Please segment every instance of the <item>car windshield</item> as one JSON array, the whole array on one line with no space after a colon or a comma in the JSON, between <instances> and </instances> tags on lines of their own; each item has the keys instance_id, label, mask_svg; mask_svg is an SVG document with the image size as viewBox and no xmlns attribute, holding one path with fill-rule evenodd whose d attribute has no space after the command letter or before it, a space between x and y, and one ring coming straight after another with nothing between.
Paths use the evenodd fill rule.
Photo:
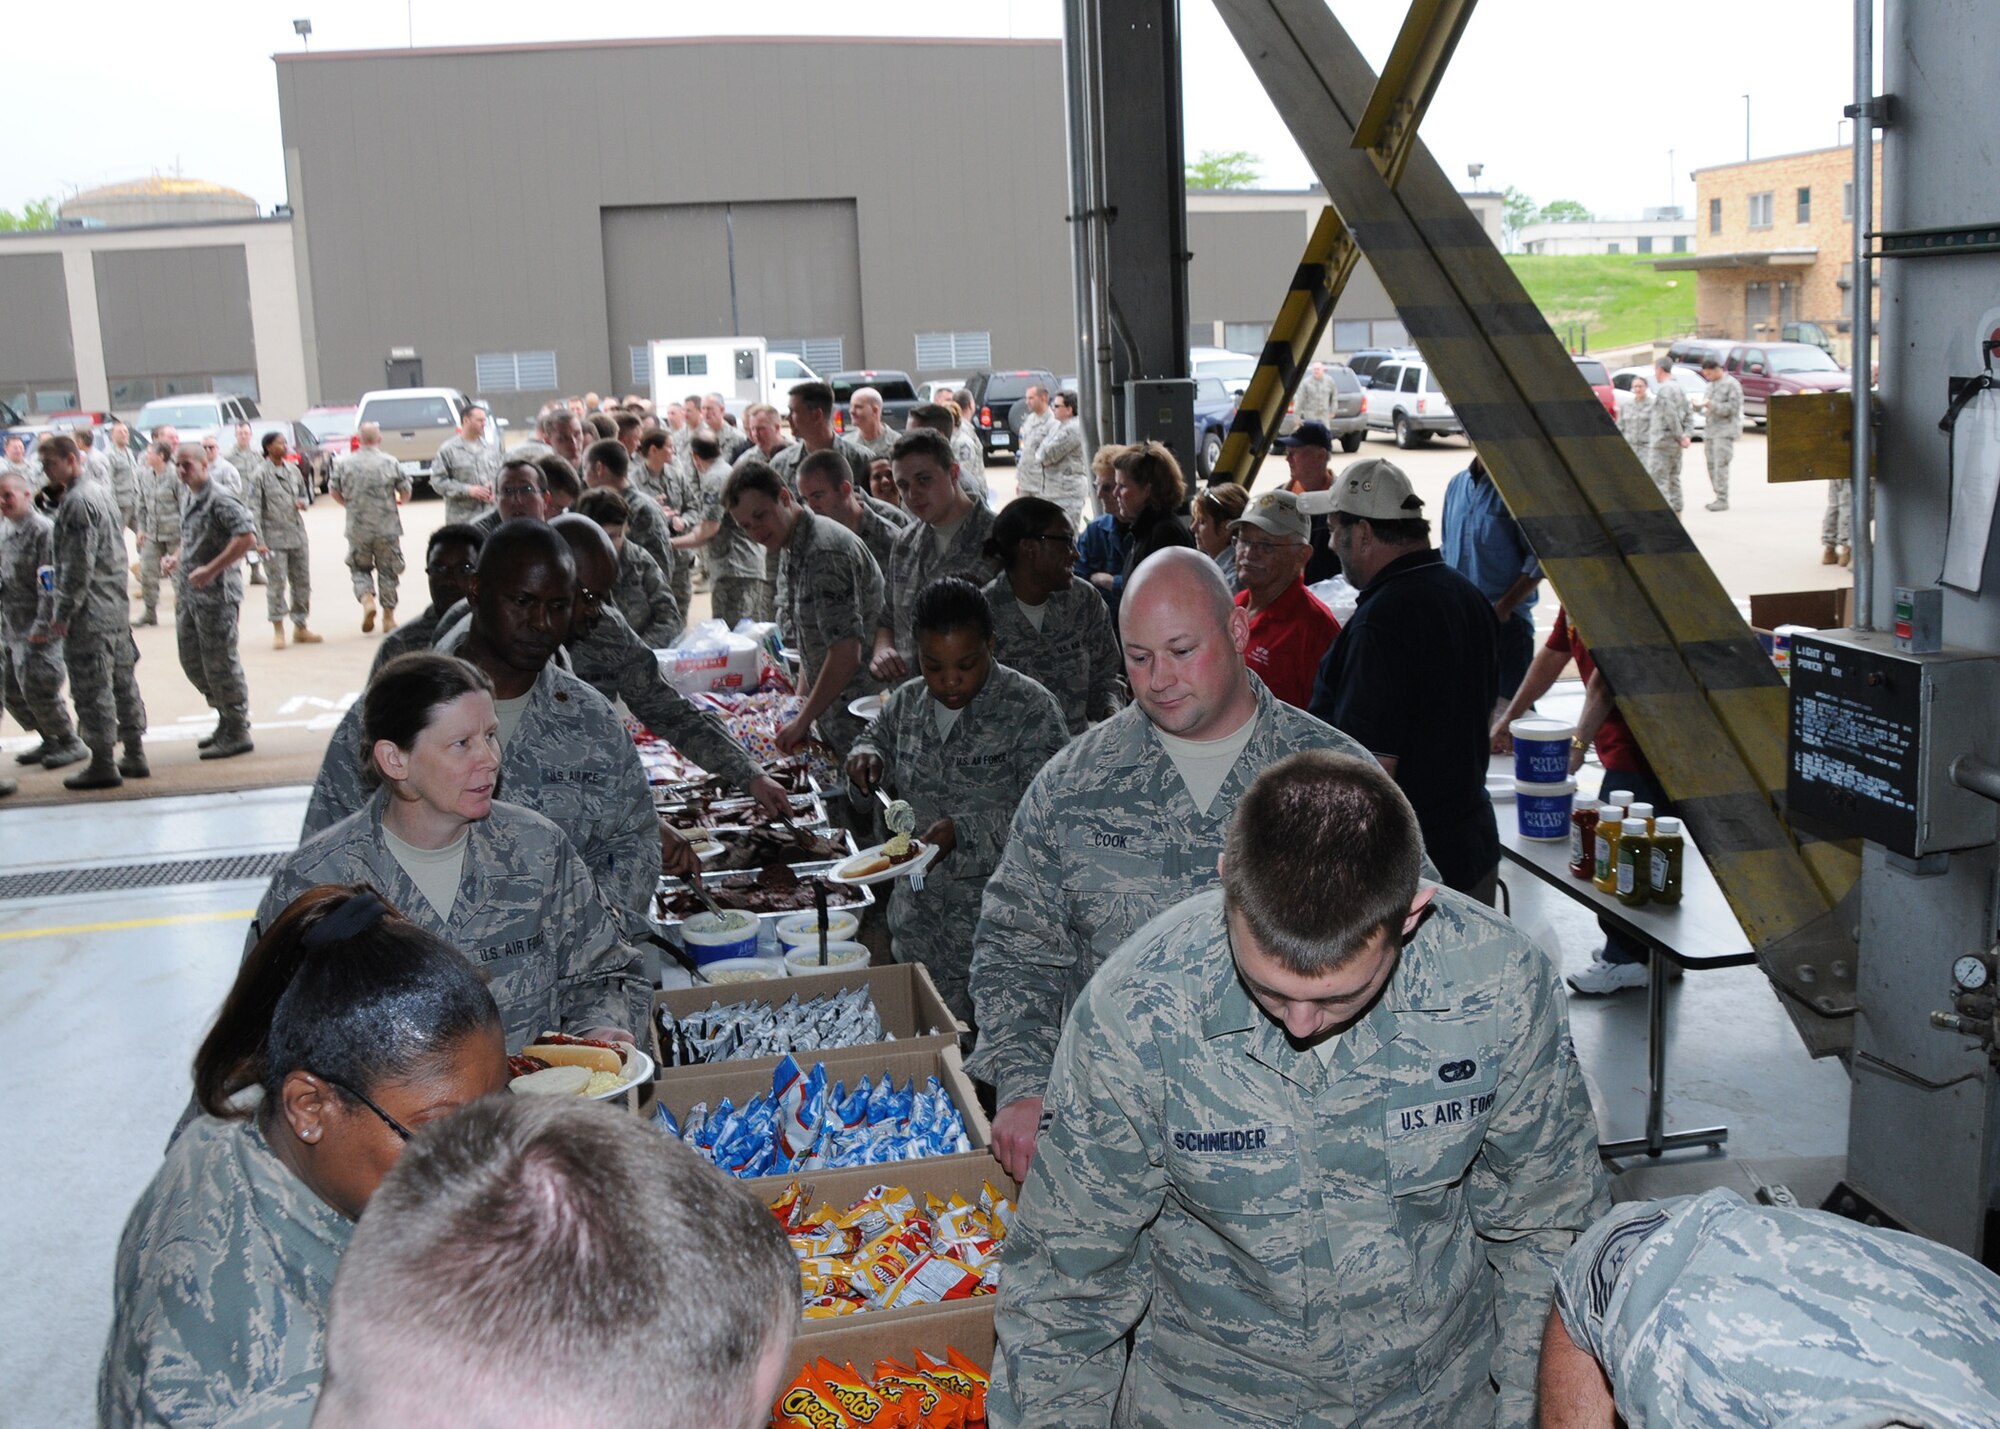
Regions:
<instances>
[{"instance_id":1,"label":"car windshield","mask_svg":"<svg viewBox=\"0 0 2000 1429\"><path fill-rule=\"evenodd\" d=\"M1217 402L1224 402L1232 400L1221 378L1205 375L1196 378L1195 400L1200 403Z\"/></svg>"},{"instance_id":2,"label":"car windshield","mask_svg":"<svg viewBox=\"0 0 2000 1429\"><path fill-rule=\"evenodd\" d=\"M1575 363L1579 371L1590 385L1595 386L1607 385L1609 379L1604 364L1594 360L1580 360Z\"/></svg>"},{"instance_id":3,"label":"car windshield","mask_svg":"<svg viewBox=\"0 0 2000 1429\"><path fill-rule=\"evenodd\" d=\"M1253 376L1257 366L1257 360L1244 355L1218 358L1204 358L1196 361L1195 369L1198 374L1228 380L1241 379L1246 381Z\"/></svg>"},{"instance_id":4,"label":"car windshield","mask_svg":"<svg viewBox=\"0 0 2000 1429\"><path fill-rule=\"evenodd\" d=\"M995 374L989 382L983 397L986 402L1001 401L1015 401L1024 398L1027 388L1035 379L1032 374Z\"/></svg>"},{"instance_id":5,"label":"car windshield","mask_svg":"<svg viewBox=\"0 0 2000 1429\"><path fill-rule=\"evenodd\" d=\"M361 416L363 420L377 423L385 432L391 429L404 430L426 427L450 427L456 425L449 402L440 397L420 397L416 398L386 398L369 402Z\"/></svg>"},{"instance_id":6,"label":"car windshield","mask_svg":"<svg viewBox=\"0 0 2000 1429\"><path fill-rule=\"evenodd\" d=\"M853 393L864 387L873 387L885 402L918 401L916 390L908 380L889 379L875 377L863 379L835 379L832 384L836 400L844 404L851 400Z\"/></svg>"},{"instance_id":7,"label":"car windshield","mask_svg":"<svg viewBox=\"0 0 2000 1429\"><path fill-rule=\"evenodd\" d=\"M320 413L308 412L301 417L301 422L321 444L333 439L354 435L357 425L357 413L353 411Z\"/></svg>"},{"instance_id":8,"label":"car windshield","mask_svg":"<svg viewBox=\"0 0 2000 1429\"><path fill-rule=\"evenodd\" d=\"M133 424L136 429L149 432L163 425L178 427L200 427L217 425L220 420L218 403L212 402L178 401L164 400L147 403L140 411Z\"/></svg>"},{"instance_id":9,"label":"car windshield","mask_svg":"<svg viewBox=\"0 0 2000 1429\"><path fill-rule=\"evenodd\" d=\"M1773 372L1788 373L1831 371L1840 371L1838 364L1828 355L1816 347L1803 346L1795 348L1775 349L1770 352L1770 367Z\"/></svg>"}]
</instances>

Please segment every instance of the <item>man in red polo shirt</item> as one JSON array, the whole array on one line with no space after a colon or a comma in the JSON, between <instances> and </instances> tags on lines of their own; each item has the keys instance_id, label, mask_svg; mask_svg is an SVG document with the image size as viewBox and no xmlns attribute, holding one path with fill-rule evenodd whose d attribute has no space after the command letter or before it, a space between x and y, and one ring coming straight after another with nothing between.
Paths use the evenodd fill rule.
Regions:
<instances>
[{"instance_id":1,"label":"man in red polo shirt","mask_svg":"<svg viewBox=\"0 0 2000 1429\"><path fill-rule=\"evenodd\" d=\"M1255 672L1277 698L1300 709L1309 706L1320 663L1341 629L1327 606L1306 590L1302 574L1312 554L1310 518L1298 508L1298 497L1289 491L1274 491L1255 496L1242 517L1232 522L1238 578L1245 588L1234 599L1249 613L1250 633L1244 656L1247 667Z\"/></svg>"}]
</instances>

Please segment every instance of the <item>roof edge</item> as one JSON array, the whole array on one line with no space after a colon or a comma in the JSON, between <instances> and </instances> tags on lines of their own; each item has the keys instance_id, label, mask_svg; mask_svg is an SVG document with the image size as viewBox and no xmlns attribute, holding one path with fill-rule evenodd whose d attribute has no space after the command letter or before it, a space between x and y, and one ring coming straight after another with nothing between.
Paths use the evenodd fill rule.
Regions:
<instances>
[{"instance_id":1,"label":"roof edge","mask_svg":"<svg viewBox=\"0 0 2000 1429\"><path fill-rule=\"evenodd\" d=\"M736 45L856 45L1027 48L1060 47L1060 38L975 38L872 36L783 36L727 35L627 37L469 46L403 47L352 50L290 51L273 53L271 57L277 63L317 62L347 59L422 58L621 48Z\"/></svg>"}]
</instances>

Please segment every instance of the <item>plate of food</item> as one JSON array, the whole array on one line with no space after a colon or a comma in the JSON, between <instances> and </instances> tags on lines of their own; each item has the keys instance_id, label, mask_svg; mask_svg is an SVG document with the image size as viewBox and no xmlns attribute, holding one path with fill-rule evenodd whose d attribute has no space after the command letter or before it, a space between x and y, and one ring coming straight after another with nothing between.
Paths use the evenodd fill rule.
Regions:
<instances>
[{"instance_id":1,"label":"plate of food","mask_svg":"<svg viewBox=\"0 0 2000 1429\"><path fill-rule=\"evenodd\" d=\"M847 708L850 714L865 721L872 722L878 718L883 708L883 697L879 694L863 696L850 701Z\"/></svg>"},{"instance_id":2,"label":"plate of food","mask_svg":"<svg viewBox=\"0 0 2000 1429\"><path fill-rule=\"evenodd\" d=\"M523 1095L579 1096L596 1101L618 1096L653 1076L654 1065L649 1055L631 1043L582 1039L561 1034L547 1033L508 1060L511 1074L510 1091Z\"/></svg>"},{"instance_id":3,"label":"plate of food","mask_svg":"<svg viewBox=\"0 0 2000 1429\"><path fill-rule=\"evenodd\" d=\"M935 861L939 853L938 845L917 840L906 835L897 835L881 844L864 849L830 869L826 875L829 881L848 885L865 886L920 874Z\"/></svg>"}]
</instances>

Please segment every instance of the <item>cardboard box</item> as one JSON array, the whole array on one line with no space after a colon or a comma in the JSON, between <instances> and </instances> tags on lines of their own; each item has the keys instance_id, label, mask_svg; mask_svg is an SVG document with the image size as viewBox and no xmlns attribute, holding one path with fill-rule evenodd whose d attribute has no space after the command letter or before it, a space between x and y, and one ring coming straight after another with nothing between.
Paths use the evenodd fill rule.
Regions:
<instances>
[{"instance_id":1,"label":"cardboard box","mask_svg":"<svg viewBox=\"0 0 2000 1429\"><path fill-rule=\"evenodd\" d=\"M663 1053L660 1017L664 1008L677 1018L700 1012L718 1002L726 1006L754 1002L781 1004L794 995L804 1000L865 985L871 992L885 1031L896 1041L865 1044L902 1050L925 1050L958 1045L960 1036L969 1030L942 1001L926 969L919 963L776 978L765 982L692 987L654 993L650 1018L652 1055L664 1080L712 1069L771 1069L779 1063L780 1057L755 1058L686 1067L671 1066Z\"/></svg>"},{"instance_id":2,"label":"cardboard box","mask_svg":"<svg viewBox=\"0 0 2000 1429\"><path fill-rule=\"evenodd\" d=\"M1849 623L1853 591L1850 587L1796 592L1754 594L1750 596L1750 625L1759 632L1767 633L1782 625L1797 625L1817 629L1841 628Z\"/></svg>"},{"instance_id":3,"label":"cardboard box","mask_svg":"<svg viewBox=\"0 0 2000 1429\"><path fill-rule=\"evenodd\" d=\"M953 1162L983 1164L990 1161L991 1128L955 1046L906 1051L893 1044L877 1044L823 1053L813 1058L826 1066L829 1084L844 1083L851 1089L863 1077L873 1080L886 1072L900 1085L913 1079L921 1086L934 1075L951 1097L963 1121L972 1151L862 1169L907 1175L910 1168ZM712 1108L727 1096L737 1107L771 1090L771 1068L723 1063L711 1067L685 1070L672 1078L655 1081L640 1089L633 1105L639 1117L651 1119L655 1105L663 1102L679 1121L695 1104L705 1102ZM744 1179L741 1184L768 1203L793 1179L788 1174Z\"/></svg>"},{"instance_id":4,"label":"cardboard box","mask_svg":"<svg viewBox=\"0 0 2000 1429\"><path fill-rule=\"evenodd\" d=\"M898 1320L891 1314L850 1316L834 1322L836 1329L801 1335L796 1342L792 1364L783 1382L786 1386L808 1362L823 1357L838 1364L850 1364L871 1379L878 1359L893 1358L914 1369L914 1355L919 1350L940 1363L952 1347L990 1373L995 1346L994 1295L930 1308L928 1313L916 1319Z\"/></svg>"}]
</instances>

